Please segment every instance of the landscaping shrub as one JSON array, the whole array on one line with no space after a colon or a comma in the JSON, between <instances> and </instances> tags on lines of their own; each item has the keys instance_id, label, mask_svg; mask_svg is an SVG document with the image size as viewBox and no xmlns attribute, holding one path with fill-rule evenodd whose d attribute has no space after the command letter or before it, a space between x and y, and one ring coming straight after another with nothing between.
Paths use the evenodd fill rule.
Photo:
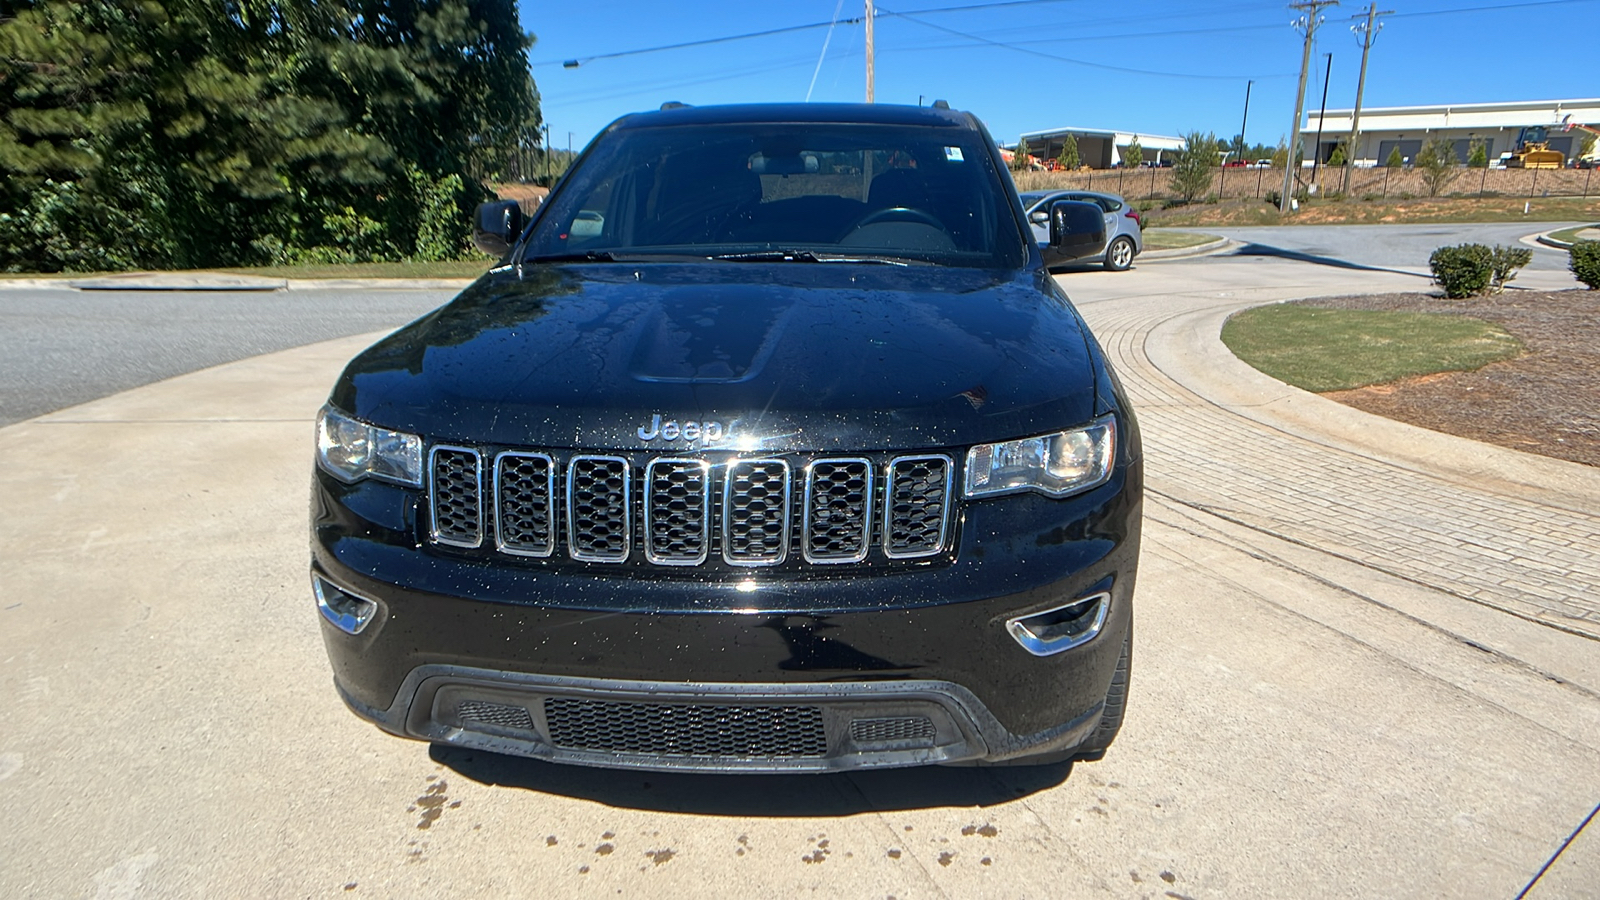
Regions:
<instances>
[{"instance_id":1,"label":"landscaping shrub","mask_svg":"<svg viewBox=\"0 0 1600 900\"><path fill-rule=\"evenodd\" d=\"M1574 276L1591 290L1600 290L1600 241L1584 240L1575 242L1570 250L1569 266Z\"/></svg>"},{"instance_id":2,"label":"landscaping shrub","mask_svg":"<svg viewBox=\"0 0 1600 900\"><path fill-rule=\"evenodd\" d=\"M1446 296L1452 298L1463 298L1481 293L1489 286L1494 274L1493 252L1486 245L1465 243L1460 245L1440 247L1431 254L1429 262L1435 281L1445 289Z\"/></svg>"},{"instance_id":3,"label":"landscaping shrub","mask_svg":"<svg viewBox=\"0 0 1600 900\"><path fill-rule=\"evenodd\" d=\"M1503 291L1505 284L1514 278L1517 271L1531 262L1532 256L1531 250L1527 248L1496 245L1491 250L1492 279L1491 284L1492 290L1496 293Z\"/></svg>"}]
</instances>

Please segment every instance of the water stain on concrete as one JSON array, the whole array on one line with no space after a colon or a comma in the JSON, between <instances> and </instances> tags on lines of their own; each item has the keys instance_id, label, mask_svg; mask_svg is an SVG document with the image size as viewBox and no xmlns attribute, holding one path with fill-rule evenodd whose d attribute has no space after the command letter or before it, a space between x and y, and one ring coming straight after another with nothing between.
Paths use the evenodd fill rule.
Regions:
<instances>
[{"instance_id":1,"label":"water stain on concrete","mask_svg":"<svg viewBox=\"0 0 1600 900\"><path fill-rule=\"evenodd\" d=\"M941 866L948 867L952 862L956 854L950 851L941 852L937 860Z\"/></svg>"},{"instance_id":2,"label":"water stain on concrete","mask_svg":"<svg viewBox=\"0 0 1600 900\"><path fill-rule=\"evenodd\" d=\"M993 838L997 836L1000 831L990 823L986 823L981 826L973 825L965 825L961 830L962 836L971 836L975 834L988 838Z\"/></svg>"},{"instance_id":3,"label":"water stain on concrete","mask_svg":"<svg viewBox=\"0 0 1600 900\"><path fill-rule=\"evenodd\" d=\"M644 855L652 860L654 865L659 866L669 862L676 855L676 851L670 848L658 850L645 851Z\"/></svg>"},{"instance_id":4,"label":"water stain on concrete","mask_svg":"<svg viewBox=\"0 0 1600 900\"><path fill-rule=\"evenodd\" d=\"M614 845L608 842L604 842L597 846L594 851L597 855L604 856L612 854L616 849Z\"/></svg>"},{"instance_id":5,"label":"water stain on concrete","mask_svg":"<svg viewBox=\"0 0 1600 900\"><path fill-rule=\"evenodd\" d=\"M1162 871L1159 877L1165 882L1169 884L1175 883L1176 877L1171 871Z\"/></svg>"},{"instance_id":6,"label":"water stain on concrete","mask_svg":"<svg viewBox=\"0 0 1600 900\"><path fill-rule=\"evenodd\" d=\"M430 829L440 818L445 808L459 808L460 800L450 804L447 794L448 784L443 780L435 780L437 776L429 776L428 781L433 781L422 795L417 798L414 805L408 811L422 810L420 819L416 827L420 830Z\"/></svg>"},{"instance_id":7,"label":"water stain on concrete","mask_svg":"<svg viewBox=\"0 0 1600 900\"><path fill-rule=\"evenodd\" d=\"M548 835L545 842L547 847L559 845L558 838L554 835Z\"/></svg>"}]
</instances>

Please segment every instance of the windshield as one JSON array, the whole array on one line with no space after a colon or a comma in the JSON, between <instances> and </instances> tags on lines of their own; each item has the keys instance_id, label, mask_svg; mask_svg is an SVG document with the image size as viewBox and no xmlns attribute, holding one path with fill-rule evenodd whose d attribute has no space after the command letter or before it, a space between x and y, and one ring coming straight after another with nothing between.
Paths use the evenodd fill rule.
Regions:
<instances>
[{"instance_id":1,"label":"windshield","mask_svg":"<svg viewBox=\"0 0 1600 900\"><path fill-rule=\"evenodd\" d=\"M543 210L523 258L586 256L599 259L637 254L676 254L737 259L877 259L976 267L1015 268L1026 264L1026 251L1002 183L979 132L966 129L895 125L777 124L625 128L606 133Z\"/></svg>"}]
</instances>

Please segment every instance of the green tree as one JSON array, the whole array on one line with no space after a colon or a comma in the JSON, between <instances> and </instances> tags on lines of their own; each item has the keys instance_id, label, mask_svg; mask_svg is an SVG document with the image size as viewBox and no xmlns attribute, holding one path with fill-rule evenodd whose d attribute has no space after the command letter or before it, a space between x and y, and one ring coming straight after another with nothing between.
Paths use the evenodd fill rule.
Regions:
<instances>
[{"instance_id":1,"label":"green tree","mask_svg":"<svg viewBox=\"0 0 1600 900\"><path fill-rule=\"evenodd\" d=\"M1029 167L1030 154L1029 153L1028 145L1025 139L1020 139L1013 153L1011 168L1015 171L1027 171Z\"/></svg>"},{"instance_id":2,"label":"green tree","mask_svg":"<svg viewBox=\"0 0 1600 900\"><path fill-rule=\"evenodd\" d=\"M1271 157L1273 168L1283 168L1287 167L1289 159L1289 151L1285 140L1281 137Z\"/></svg>"},{"instance_id":3,"label":"green tree","mask_svg":"<svg viewBox=\"0 0 1600 900\"><path fill-rule=\"evenodd\" d=\"M1415 167L1421 171L1423 180L1430 197L1435 197L1460 175L1459 162L1452 142L1438 137L1430 139L1420 151L1415 162Z\"/></svg>"},{"instance_id":4,"label":"green tree","mask_svg":"<svg viewBox=\"0 0 1600 900\"><path fill-rule=\"evenodd\" d=\"M1342 167L1347 161L1346 141L1340 140L1336 144L1326 163L1330 167Z\"/></svg>"},{"instance_id":5,"label":"green tree","mask_svg":"<svg viewBox=\"0 0 1600 900\"><path fill-rule=\"evenodd\" d=\"M1057 158L1057 162L1060 168L1069 171L1075 170L1081 166L1081 158L1077 138L1073 134L1068 134L1064 137L1061 150Z\"/></svg>"},{"instance_id":6,"label":"green tree","mask_svg":"<svg viewBox=\"0 0 1600 900\"><path fill-rule=\"evenodd\" d=\"M1142 163L1144 158L1143 149L1137 135L1133 135L1121 154L1124 167L1137 167Z\"/></svg>"},{"instance_id":7,"label":"green tree","mask_svg":"<svg viewBox=\"0 0 1600 900\"><path fill-rule=\"evenodd\" d=\"M369 258L437 254L442 246L463 247L470 206L483 195L479 176L491 174L538 118L538 100L526 64L532 37L519 30L513 0L38 0L9 3L0 27L0 269L33 270L216 265L318 258ZM445 194L456 209L453 218L440 212Z\"/></svg>"},{"instance_id":8,"label":"green tree","mask_svg":"<svg viewBox=\"0 0 1600 900\"><path fill-rule=\"evenodd\" d=\"M1184 145L1176 154L1171 177L1171 188L1186 202L1191 202L1209 192L1212 184L1214 167L1218 165L1219 150L1214 134L1196 132L1183 135Z\"/></svg>"},{"instance_id":9,"label":"green tree","mask_svg":"<svg viewBox=\"0 0 1600 900\"><path fill-rule=\"evenodd\" d=\"M1404 167L1404 159L1397 144L1391 150L1385 162L1385 167L1393 169Z\"/></svg>"},{"instance_id":10,"label":"green tree","mask_svg":"<svg viewBox=\"0 0 1600 900\"><path fill-rule=\"evenodd\" d=\"M1487 148L1485 142L1481 139L1473 139L1469 144L1467 166L1471 168L1487 168L1488 164Z\"/></svg>"}]
</instances>

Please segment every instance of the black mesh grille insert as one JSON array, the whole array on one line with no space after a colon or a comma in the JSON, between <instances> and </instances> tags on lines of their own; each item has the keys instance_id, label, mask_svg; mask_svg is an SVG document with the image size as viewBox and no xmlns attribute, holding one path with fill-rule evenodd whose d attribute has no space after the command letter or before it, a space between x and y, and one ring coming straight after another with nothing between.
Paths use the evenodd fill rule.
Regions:
<instances>
[{"instance_id":1,"label":"black mesh grille insert","mask_svg":"<svg viewBox=\"0 0 1600 900\"><path fill-rule=\"evenodd\" d=\"M709 544L710 484L709 465L701 461L678 459L656 459L647 466L645 512L647 558L654 563L673 565L690 565L702 562L707 558Z\"/></svg>"},{"instance_id":2,"label":"black mesh grille insert","mask_svg":"<svg viewBox=\"0 0 1600 900\"><path fill-rule=\"evenodd\" d=\"M549 457L537 454L504 453L498 457L496 475L496 523L499 547L507 552L520 555L549 556L554 548L554 513L551 494L552 480L552 463Z\"/></svg>"},{"instance_id":3,"label":"black mesh grille insert","mask_svg":"<svg viewBox=\"0 0 1600 900\"><path fill-rule=\"evenodd\" d=\"M788 548L790 515L789 502L789 471L787 463L781 460L746 460L729 464L724 487L723 534L723 554L728 562L737 565L773 565L784 561Z\"/></svg>"},{"instance_id":4,"label":"black mesh grille insert","mask_svg":"<svg viewBox=\"0 0 1600 900\"><path fill-rule=\"evenodd\" d=\"M893 557L911 557L933 555L943 550L949 499L950 460L944 456L902 457L891 462L886 502L887 506L885 534L883 539L885 554Z\"/></svg>"},{"instance_id":5,"label":"black mesh grille insert","mask_svg":"<svg viewBox=\"0 0 1600 900\"><path fill-rule=\"evenodd\" d=\"M454 546L477 547L482 543L482 515L480 490L479 457L476 452L458 448L438 447L433 450L430 467L433 526L432 532L436 541Z\"/></svg>"},{"instance_id":6,"label":"black mesh grille insert","mask_svg":"<svg viewBox=\"0 0 1600 900\"><path fill-rule=\"evenodd\" d=\"M617 562L627 559L631 542L629 509L629 465L625 460L613 457L577 456L570 461L568 472L568 509L569 553L579 560Z\"/></svg>"},{"instance_id":7,"label":"black mesh grille insert","mask_svg":"<svg viewBox=\"0 0 1600 900\"><path fill-rule=\"evenodd\" d=\"M523 707L472 700L464 700L459 703L457 714L462 723L478 722L499 727L524 731L534 731L530 713Z\"/></svg>"},{"instance_id":8,"label":"black mesh grille insert","mask_svg":"<svg viewBox=\"0 0 1600 900\"><path fill-rule=\"evenodd\" d=\"M551 744L569 749L668 756L738 758L823 757L828 749L820 708L812 706L753 706L643 703L550 697L543 704Z\"/></svg>"},{"instance_id":9,"label":"black mesh grille insert","mask_svg":"<svg viewBox=\"0 0 1600 900\"><path fill-rule=\"evenodd\" d=\"M804 542L806 560L816 562L856 562L865 558L870 534L870 515L872 491L871 464L865 459L853 460L821 460L811 466L808 472Z\"/></svg>"},{"instance_id":10,"label":"black mesh grille insert","mask_svg":"<svg viewBox=\"0 0 1600 900\"><path fill-rule=\"evenodd\" d=\"M925 716L868 719L857 719L851 722L850 729L851 739L859 743L920 741L933 742L936 732L932 721Z\"/></svg>"}]
</instances>

